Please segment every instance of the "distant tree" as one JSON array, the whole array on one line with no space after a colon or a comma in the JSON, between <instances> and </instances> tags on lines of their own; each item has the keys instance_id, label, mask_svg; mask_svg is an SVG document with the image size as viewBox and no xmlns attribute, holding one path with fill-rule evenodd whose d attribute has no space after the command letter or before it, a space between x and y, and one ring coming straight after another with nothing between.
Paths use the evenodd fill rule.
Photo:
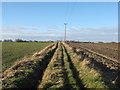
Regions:
<instances>
[{"instance_id":1,"label":"distant tree","mask_svg":"<svg viewBox=\"0 0 120 90\"><path fill-rule=\"evenodd\" d=\"M111 42L109 43L117 43L113 41Z\"/></svg>"},{"instance_id":2,"label":"distant tree","mask_svg":"<svg viewBox=\"0 0 120 90\"><path fill-rule=\"evenodd\" d=\"M14 42L10 39L7 39L6 41L6 39L2 42Z\"/></svg>"},{"instance_id":3,"label":"distant tree","mask_svg":"<svg viewBox=\"0 0 120 90\"><path fill-rule=\"evenodd\" d=\"M103 41L99 41L98 43L105 43Z\"/></svg>"},{"instance_id":4,"label":"distant tree","mask_svg":"<svg viewBox=\"0 0 120 90\"><path fill-rule=\"evenodd\" d=\"M34 40L34 42L39 42L36 40Z\"/></svg>"},{"instance_id":5,"label":"distant tree","mask_svg":"<svg viewBox=\"0 0 120 90\"><path fill-rule=\"evenodd\" d=\"M53 41L49 40L51 41L46 41L49 42L55 42Z\"/></svg>"},{"instance_id":6,"label":"distant tree","mask_svg":"<svg viewBox=\"0 0 120 90\"><path fill-rule=\"evenodd\" d=\"M25 42L21 39L16 39L15 42Z\"/></svg>"},{"instance_id":7,"label":"distant tree","mask_svg":"<svg viewBox=\"0 0 120 90\"><path fill-rule=\"evenodd\" d=\"M24 40L22 41L24 42L28 42L30 41Z\"/></svg>"},{"instance_id":8,"label":"distant tree","mask_svg":"<svg viewBox=\"0 0 120 90\"><path fill-rule=\"evenodd\" d=\"M29 42L32 42L32 40L29 40Z\"/></svg>"}]
</instances>

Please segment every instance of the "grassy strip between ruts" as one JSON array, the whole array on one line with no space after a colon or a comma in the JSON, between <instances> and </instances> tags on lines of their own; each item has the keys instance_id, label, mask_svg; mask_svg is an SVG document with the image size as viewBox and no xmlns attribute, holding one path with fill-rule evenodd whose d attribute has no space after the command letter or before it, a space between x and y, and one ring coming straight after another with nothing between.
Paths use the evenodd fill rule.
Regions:
<instances>
[{"instance_id":1,"label":"grassy strip between ruts","mask_svg":"<svg viewBox=\"0 0 120 90\"><path fill-rule=\"evenodd\" d=\"M59 43L58 48L53 56L52 60L51 61L48 65L48 66L45 71L41 82L39 86L38 87L38 88L47 89L57 89L55 88L59 89L57 88L63 88L64 86L64 72L63 65L62 50L61 43Z\"/></svg>"},{"instance_id":2,"label":"grassy strip between ruts","mask_svg":"<svg viewBox=\"0 0 120 90\"><path fill-rule=\"evenodd\" d=\"M63 45L63 51L64 59L65 67L67 74L68 80L67 84L68 83L66 86L67 88L71 90L76 89L80 90L78 89L80 89L76 82L76 79L75 81L74 77L71 65L70 66L70 62L67 54L65 50L65 47Z\"/></svg>"},{"instance_id":3,"label":"grassy strip between ruts","mask_svg":"<svg viewBox=\"0 0 120 90\"><path fill-rule=\"evenodd\" d=\"M88 58L84 58L84 59L80 61L81 56L79 56L73 52L72 48L67 45L68 44L63 43L65 46L68 52L68 54L69 54L74 65L79 73L79 77L81 78L82 82L83 83L85 88L116 88L116 86L112 84L111 83L109 80L103 79L101 75L95 70L91 68L87 67L87 64L89 64L89 62Z\"/></svg>"},{"instance_id":4,"label":"grassy strip between ruts","mask_svg":"<svg viewBox=\"0 0 120 90\"><path fill-rule=\"evenodd\" d=\"M2 89L11 88L9 89L16 88L36 88L39 81L41 81L41 78L44 71L47 66L47 65L49 62L57 47L57 43L56 45L52 44L54 45L51 45L42 50L43 51L39 53L39 52L32 56L32 57L25 59L27 60L22 60L18 62L10 68L3 73L2 85Z\"/></svg>"}]
</instances>

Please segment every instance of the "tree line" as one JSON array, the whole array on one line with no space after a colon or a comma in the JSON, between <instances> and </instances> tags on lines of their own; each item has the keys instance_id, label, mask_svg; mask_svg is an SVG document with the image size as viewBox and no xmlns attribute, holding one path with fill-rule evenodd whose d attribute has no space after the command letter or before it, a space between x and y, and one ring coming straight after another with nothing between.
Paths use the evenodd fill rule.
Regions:
<instances>
[{"instance_id":1,"label":"tree line","mask_svg":"<svg viewBox=\"0 0 120 90\"><path fill-rule=\"evenodd\" d=\"M14 40L10 39L6 39L4 40L0 40L0 42L55 42L53 41L44 41L32 40L28 40L16 39ZM68 42L81 43L96 43L94 42L89 42L91 41L86 42L80 41L72 41L74 40L70 41L69 40L65 41ZM106 43L102 41L98 41L98 43ZM112 42L108 42L111 43L116 43L118 42L110 41ZM59 41L58 39L57 41ZM119 43L120 43L120 42L119 41Z\"/></svg>"},{"instance_id":2,"label":"tree line","mask_svg":"<svg viewBox=\"0 0 120 90\"><path fill-rule=\"evenodd\" d=\"M42 41L32 40L28 40L16 39L14 40L10 39L6 39L4 40L0 40L0 42L55 42L53 41Z\"/></svg>"}]
</instances>

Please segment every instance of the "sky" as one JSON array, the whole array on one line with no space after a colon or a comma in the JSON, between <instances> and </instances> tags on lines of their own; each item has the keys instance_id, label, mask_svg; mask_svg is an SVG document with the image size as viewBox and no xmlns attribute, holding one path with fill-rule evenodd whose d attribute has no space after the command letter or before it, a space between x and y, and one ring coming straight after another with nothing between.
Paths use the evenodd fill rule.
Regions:
<instances>
[{"instance_id":1,"label":"sky","mask_svg":"<svg viewBox=\"0 0 120 90\"><path fill-rule=\"evenodd\" d=\"M2 28L3 26L2 33L2 39L12 39L14 40L18 38L26 40L38 40L42 41L51 40L55 41L56 40L64 40L64 23L68 23L67 26L67 40L92 41L96 42L99 41L103 41L107 42L114 41L118 41L118 3L116 2L15 2L3 2L2 5Z\"/></svg>"}]
</instances>

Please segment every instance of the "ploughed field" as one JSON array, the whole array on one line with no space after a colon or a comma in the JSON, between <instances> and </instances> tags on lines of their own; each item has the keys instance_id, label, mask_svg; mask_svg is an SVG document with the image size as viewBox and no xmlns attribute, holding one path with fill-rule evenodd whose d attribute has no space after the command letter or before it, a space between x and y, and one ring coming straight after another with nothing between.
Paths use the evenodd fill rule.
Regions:
<instances>
[{"instance_id":1,"label":"ploughed field","mask_svg":"<svg viewBox=\"0 0 120 90\"><path fill-rule=\"evenodd\" d=\"M73 42L67 42L67 45L68 43L71 47L76 48L83 48L88 49L101 54L111 58L114 59L118 60L118 43L87 43Z\"/></svg>"},{"instance_id":2,"label":"ploughed field","mask_svg":"<svg viewBox=\"0 0 120 90\"><path fill-rule=\"evenodd\" d=\"M88 50L82 46L78 48L78 43L74 44L73 42L57 42L47 46L47 47L42 50L35 53L33 55L18 61L8 69L3 72L2 83L2 87L3 89L10 88L25 88L44 89L61 89L65 90L66 89L71 90L75 89L76 90L80 89L95 88L118 88L120 85L120 80L118 76L119 68L120 63L119 62L104 55L94 52L96 51Z\"/></svg>"}]
</instances>

